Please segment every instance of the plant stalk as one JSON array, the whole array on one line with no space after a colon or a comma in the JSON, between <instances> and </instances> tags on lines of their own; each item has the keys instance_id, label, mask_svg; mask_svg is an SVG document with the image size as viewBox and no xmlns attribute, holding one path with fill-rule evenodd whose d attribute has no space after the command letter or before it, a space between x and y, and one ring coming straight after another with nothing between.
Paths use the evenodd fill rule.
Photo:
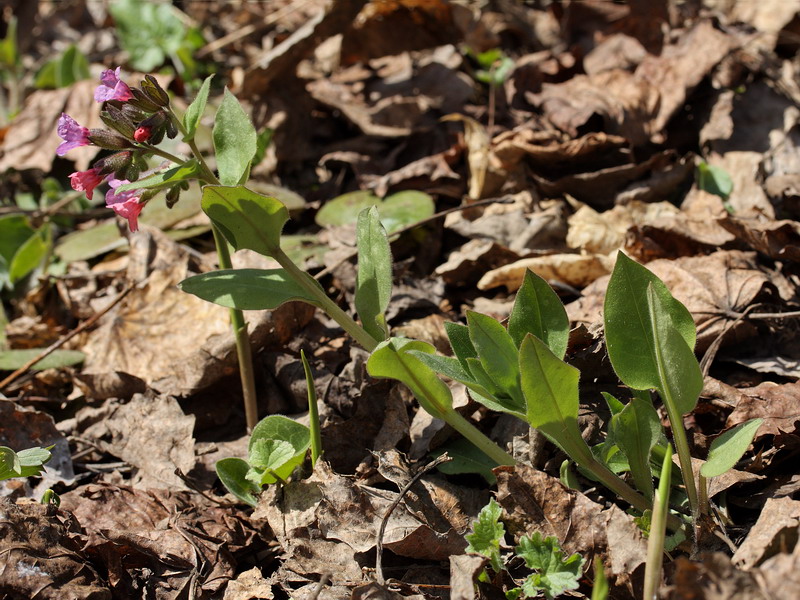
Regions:
<instances>
[{"instance_id":1,"label":"plant stalk","mask_svg":"<svg viewBox=\"0 0 800 600\"><path fill-rule=\"evenodd\" d=\"M231 325L233 330L242 386L246 420L248 433L252 431L258 422L257 399L251 348L246 324L242 309L229 309ZM216 226L212 223L212 227L220 268L225 269L232 269L232 264L228 244Z\"/></svg>"},{"instance_id":2,"label":"plant stalk","mask_svg":"<svg viewBox=\"0 0 800 600\"><path fill-rule=\"evenodd\" d=\"M512 456L504 451L487 437L469 421L456 411L452 409L446 413L442 417L448 424L490 458L500 465L512 466L517 463Z\"/></svg>"},{"instance_id":3,"label":"plant stalk","mask_svg":"<svg viewBox=\"0 0 800 600\"><path fill-rule=\"evenodd\" d=\"M685 429L683 423L682 415L677 412L675 405L667 386L663 386L664 390L660 390L664 395L664 403L671 426L674 444L678 454L682 475L693 520L696 524L699 513L699 505L692 461Z\"/></svg>"},{"instance_id":4,"label":"plant stalk","mask_svg":"<svg viewBox=\"0 0 800 600\"><path fill-rule=\"evenodd\" d=\"M669 514L669 494L671 485L672 455L671 445L669 446L662 467L658 490L654 500L652 513L645 574L643 600L656 600L661 577L661 569L663 560L664 544L666 529L666 521Z\"/></svg>"},{"instance_id":5,"label":"plant stalk","mask_svg":"<svg viewBox=\"0 0 800 600\"><path fill-rule=\"evenodd\" d=\"M317 403L317 399L312 372L304 351L301 349L300 354L306 380L310 423L311 439L311 452L312 468L313 468L322 452L321 431L321 426L319 418Z\"/></svg>"}]
</instances>

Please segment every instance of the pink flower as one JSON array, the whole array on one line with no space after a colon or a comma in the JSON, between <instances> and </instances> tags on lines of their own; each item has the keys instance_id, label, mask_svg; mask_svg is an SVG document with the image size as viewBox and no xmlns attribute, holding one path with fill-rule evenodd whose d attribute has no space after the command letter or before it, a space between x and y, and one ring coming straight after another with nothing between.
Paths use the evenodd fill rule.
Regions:
<instances>
[{"instance_id":1,"label":"pink flower","mask_svg":"<svg viewBox=\"0 0 800 600\"><path fill-rule=\"evenodd\" d=\"M124 82L119 79L120 67L118 67L114 70L109 69L102 72L100 79L102 84L95 89L94 97L97 102L102 102L112 100L126 101L133 97L129 87Z\"/></svg>"},{"instance_id":2,"label":"pink flower","mask_svg":"<svg viewBox=\"0 0 800 600\"><path fill-rule=\"evenodd\" d=\"M100 169L95 167L88 170L75 172L70 175L70 179L71 187L77 191L85 191L87 199L91 200L92 198L94 189L102 182L104 178L100 173Z\"/></svg>"},{"instance_id":3,"label":"pink flower","mask_svg":"<svg viewBox=\"0 0 800 600\"><path fill-rule=\"evenodd\" d=\"M65 140L56 150L57 155L62 156L71 149L91 144L88 138L90 133L89 129L79 125L76 121L63 112L58 121L57 132L60 137Z\"/></svg>"},{"instance_id":4,"label":"pink flower","mask_svg":"<svg viewBox=\"0 0 800 600\"><path fill-rule=\"evenodd\" d=\"M146 142L150 138L152 131L152 127L148 126L139 126L134 133L134 138L136 142L142 143Z\"/></svg>"},{"instance_id":5,"label":"pink flower","mask_svg":"<svg viewBox=\"0 0 800 600\"><path fill-rule=\"evenodd\" d=\"M110 179L109 184L111 188L106 194L106 205L122 217L127 219L131 232L136 232L138 229L138 217L144 205L139 203L139 198L140 190L130 190L117 193L116 189L121 186L130 183L128 180Z\"/></svg>"}]
</instances>

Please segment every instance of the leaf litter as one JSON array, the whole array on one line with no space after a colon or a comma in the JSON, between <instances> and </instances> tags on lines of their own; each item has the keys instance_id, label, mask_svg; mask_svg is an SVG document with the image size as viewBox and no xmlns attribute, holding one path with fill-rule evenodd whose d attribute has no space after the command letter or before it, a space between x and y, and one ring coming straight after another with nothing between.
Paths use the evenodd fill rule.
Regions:
<instances>
[{"instance_id":1,"label":"leaf litter","mask_svg":"<svg viewBox=\"0 0 800 600\"><path fill-rule=\"evenodd\" d=\"M569 355L583 367L582 418L597 425L607 418L593 397L598 386L613 391L600 338L603 298L616 251L623 250L656 273L693 314L706 378L700 403L686 421L696 448L707 450L716 435L752 418L763 418L751 449L733 471L710 482L726 542L673 554L662 591L669 598L796 597L799 483L792 462L800 446L797 332L800 183L797 179L798 108L796 24L800 8L791 2L727 3L472 3L408 0L336 3L287 1L259 4L187 3L180 19L199 28L206 43L196 57L209 62L249 109L258 128L275 128L265 161L253 168L258 181L300 195L290 231L342 248L341 253L309 249L309 264L331 267L322 284L341 298L353 298L352 231L314 222L314 211L349 192L368 194L377 201L408 190L430 194L437 210L460 209L424 224L393 241L397 286L388 317L394 330L445 348L441 324L478 308L504 318L528 268L546 278L564 299L573 325ZM405 390L366 376L365 358L327 318L297 303L247 314L259 372L261 414L284 413L302 420L306 384L298 360L300 348L312 357L325 454L310 477L267 489L254 513L234 504L214 477L213 462L245 452L235 353L225 311L177 290L178 281L213 268L205 218L194 209L179 217L157 216L134 237L121 237L106 216L93 216L79 227L104 236L55 249L68 265L54 280L32 278L3 304L10 321L2 340L12 348L42 348L104 308L129 284L135 288L92 329L67 343L87 355L84 364L32 372L4 389L2 444L18 448L54 444L55 457L40 480L5 482L2 593L22 597L124 598L144 594L162 598L487 598L498 591L476 581L483 559L465 555L465 535L492 490L479 475L429 473L398 498L409 476L454 441L447 426L419 410ZM559 450L482 409L455 386L459 409L485 431L513 442L538 465L496 469L497 496L514 543L523 535L555 536L566 555L577 552L586 560L575 597L589 597L599 557L615 598L639 597L646 542L633 518L590 487L572 491L559 482ZM99 125L89 80L56 90L29 90L0 147L4 191L19 195L90 164L93 150L85 147L54 161L56 120L65 111L90 128ZM59 44L76 39L87 56L125 59L105 7L91 6L79 17L60 5L37 7L31 19L52 24ZM474 55L498 47L514 66L497 86L480 82ZM50 40L33 35L22 64L30 71L54 56ZM387 584L374 583L378 526L388 517L382 552ZM30 502L49 487L61 494L61 507ZM727 174L730 189L702 180L704 169ZM179 77L169 84L177 100L190 80ZM241 266L263 266L237 255Z\"/></svg>"}]
</instances>

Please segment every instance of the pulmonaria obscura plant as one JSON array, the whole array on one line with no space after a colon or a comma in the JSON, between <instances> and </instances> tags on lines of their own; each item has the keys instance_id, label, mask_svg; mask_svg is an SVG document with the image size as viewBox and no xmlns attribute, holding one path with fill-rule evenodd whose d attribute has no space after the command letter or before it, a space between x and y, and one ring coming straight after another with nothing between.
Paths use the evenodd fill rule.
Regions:
<instances>
[{"instance_id":1,"label":"pulmonaria obscura plant","mask_svg":"<svg viewBox=\"0 0 800 600\"><path fill-rule=\"evenodd\" d=\"M104 104L101 119L109 129L89 129L82 126L67 114L62 114L58 122L58 134L64 141L55 152L60 156L77 147L92 145L115 152L98 160L88 170L75 172L70 175L71 187L77 191L85 191L87 199L92 199L95 187L107 182L110 188L106 195L106 205L127 220L131 231L138 231L138 217L147 201L162 189L167 190L167 196L173 204L177 201L181 190L186 188L186 181L169 182L157 187L144 186L132 190L131 183L168 168L168 162L151 171L147 171L147 159L156 155L181 163L185 162L155 147L164 137L175 138L179 132L188 133L171 109L169 96L154 77L147 75L139 88L132 88L120 79L120 67L103 71L94 95L95 100Z\"/></svg>"}]
</instances>

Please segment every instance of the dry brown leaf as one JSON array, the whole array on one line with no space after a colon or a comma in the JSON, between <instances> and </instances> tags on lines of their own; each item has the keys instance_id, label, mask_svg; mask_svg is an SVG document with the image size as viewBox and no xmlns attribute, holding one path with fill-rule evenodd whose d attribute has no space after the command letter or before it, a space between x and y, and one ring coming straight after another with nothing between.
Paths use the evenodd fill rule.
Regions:
<instances>
[{"instance_id":1,"label":"dry brown leaf","mask_svg":"<svg viewBox=\"0 0 800 600\"><path fill-rule=\"evenodd\" d=\"M732 559L735 564L747 570L757 566L766 559L779 552L787 552L797 544L797 530L800 525L800 501L785 497L783 498L768 498L756 523L750 530L747 536L737 550Z\"/></svg>"},{"instance_id":2,"label":"dry brown leaf","mask_svg":"<svg viewBox=\"0 0 800 600\"><path fill-rule=\"evenodd\" d=\"M0 592L6 598L38 598L42 600L111 600L112 594L103 578L87 559L83 546L80 526L66 511L58 510L52 505L36 503L15 504L5 498L0 498L0 507L3 517L0 521Z\"/></svg>"},{"instance_id":3,"label":"dry brown leaf","mask_svg":"<svg viewBox=\"0 0 800 600\"><path fill-rule=\"evenodd\" d=\"M800 384L796 383L778 384L771 382L765 382L755 387L736 389L741 394L734 410L728 417L725 428L730 428L754 418L763 418L764 422L759 429L759 436L772 435L777 435L783 432L791 432L795 430L796 424L800 419Z\"/></svg>"},{"instance_id":4,"label":"dry brown leaf","mask_svg":"<svg viewBox=\"0 0 800 600\"><path fill-rule=\"evenodd\" d=\"M719 221L720 225L754 249L770 258L797 262L800 258L800 222L786 220L740 219L728 215Z\"/></svg>"},{"instance_id":5,"label":"dry brown leaf","mask_svg":"<svg viewBox=\"0 0 800 600\"><path fill-rule=\"evenodd\" d=\"M709 600L767 600L773 597L764 595L752 574L736 569L728 556L720 552L702 555L702 562L692 561L680 555L674 563L673 583L665 597L674 600L700 599Z\"/></svg>"},{"instance_id":6,"label":"dry brown leaf","mask_svg":"<svg viewBox=\"0 0 800 600\"><path fill-rule=\"evenodd\" d=\"M478 576L488 561L485 557L472 555L455 555L450 557L450 600L474 600L475 596L475 582Z\"/></svg>"},{"instance_id":7,"label":"dry brown leaf","mask_svg":"<svg viewBox=\"0 0 800 600\"><path fill-rule=\"evenodd\" d=\"M274 598L273 587L273 582L269 579L264 578L259 567L253 567L252 569L240 573L236 578L229 581L225 589L223 600L251 600L255 598L269 600Z\"/></svg>"},{"instance_id":8,"label":"dry brown leaf","mask_svg":"<svg viewBox=\"0 0 800 600\"><path fill-rule=\"evenodd\" d=\"M450 253L446 262L438 266L435 271L448 285L465 286L471 286L476 283L482 273L518 259L518 254L495 242L487 239L473 239Z\"/></svg>"},{"instance_id":9,"label":"dry brown leaf","mask_svg":"<svg viewBox=\"0 0 800 600\"><path fill-rule=\"evenodd\" d=\"M490 139L485 127L476 120L466 116L457 114L443 116L442 121L461 121L464 125L464 135L467 153L467 158L470 174L468 190L468 197L472 200L480 200L483 196L487 174L490 163Z\"/></svg>"},{"instance_id":10,"label":"dry brown leaf","mask_svg":"<svg viewBox=\"0 0 800 600\"><path fill-rule=\"evenodd\" d=\"M500 467L494 470L498 480L498 492L497 499L507 516L503 519L514 537L539 531L545 536L555 535L566 555L576 552L586 559L587 565L592 563L594 557L600 557L611 577L612 585L628 587L630 591L638 569L645 562L647 542L632 517L617 507L604 508L581 493L567 488L559 480L523 464L515 467Z\"/></svg>"},{"instance_id":11,"label":"dry brown leaf","mask_svg":"<svg viewBox=\"0 0 800 600\"><path fill-rule=\"evenodd\" d=\"M604 275L610 273L612 264L608 257L593 255L569 254L554 254L545 256L521 259L513 263L491 270L481 277L477 285L478 289L485 290L501 286L505 286L509 292L516 291L522 284L526 271L530 270L546 280L551 281L557 281L578 288L585 287Z\"/></svg>"},{"instance_id":12,"label":"dry brown leaf","mask_svg":"<svg viewBox=\"0 0 800 600\"><path fill-rule=\"evenodd\" d=\"M38 169L47 173L51 171L56 149L63 140L57 135L57 122L62 112L66 113L74 119L82 126L89 128L96 128L102 125L99 118L100 106L92 97L98 82L91 80L79 82L68 88L53 90L36 90L28 96L22 110L16 117L6 133L1 149L0 172L4 172L11 168L17 171L29 169ZM95 146L87 146L69 151L65 158L75 160L77 170L86 170L100 149Z\"/></svg>"}]
</instances>

